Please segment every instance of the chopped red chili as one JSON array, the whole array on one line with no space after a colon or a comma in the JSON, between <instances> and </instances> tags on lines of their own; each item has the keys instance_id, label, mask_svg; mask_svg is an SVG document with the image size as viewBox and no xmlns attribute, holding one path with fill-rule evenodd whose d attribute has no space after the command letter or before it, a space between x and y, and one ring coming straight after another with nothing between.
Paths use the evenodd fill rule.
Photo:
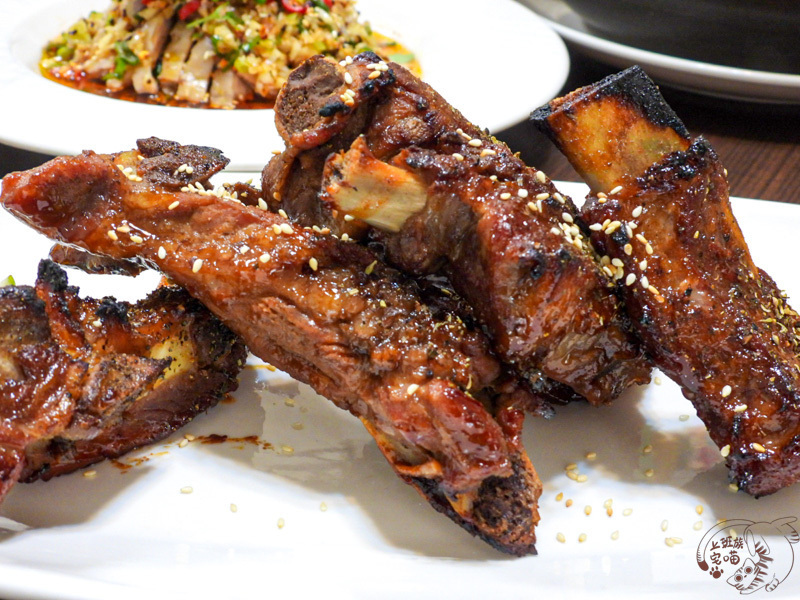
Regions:
<instances>
[{"instance_id":1,"label":"chopped red chili","mask_svg":"<svg viewBox=\"0 0 800 600\"><path fill-rule=\"evenodd\" d=\"M199 9L201 2L200 0L190 0L180 8L178 12L178 16L180 20L186 20L194 14Z\"/></svg>"}]
</instances>

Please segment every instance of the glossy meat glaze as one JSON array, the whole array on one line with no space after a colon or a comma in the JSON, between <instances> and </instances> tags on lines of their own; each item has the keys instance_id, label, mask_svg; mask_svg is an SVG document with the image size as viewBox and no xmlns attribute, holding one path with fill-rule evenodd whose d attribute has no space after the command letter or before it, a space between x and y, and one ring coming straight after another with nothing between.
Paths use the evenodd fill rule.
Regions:
<instances>
[{"instance_id":1,"label":"glossy meat glaze","mask_svg":"<svg viewBox=\"0 0 800 600\"><path fill-rule=\"evenodd\" d=\"M397 473L464 528L505 552L520 554L535 552L533 527L538 521L537 501L542 487L518 440L522 421L520 407L533 398L500 368L481 332L471 330L458 316L424 303L415 284L380 263L370 250L298 226L267 210L243 204L229 195L197 191L202 182L177 189L149 177L151 162L159 153L141 149L112 156L87 153L72 158L60 157L32 171L8 175L3 182L3 204L8 210L49 237L113 259L136 259L160 270L202 302L245 341L253 353L297 378L361 419Z\"/></svg>"},{"instance_id":2,"label":"glossy meat glaze","mask_svg":"<svg viewBox=\"0 0 800 600\"><path fill-rule=\"evenodd\" d=\"M492 339L499 356L523 373L538 392L557 402L583 396L595 405L609 402L630 385L649 381L649 366L631 333L608 278L575 221L576 210L570 199L561 195L542 172L527 166L504 145L470 123L431 88L398 65L381 63L375 55L363 54L343 65L316 57L294 71L276 102L277 126L288 147L264 169L263 186L265 199L304 225L326 227L377 248L391 264L414 276L443 274L470 305ZM356 195L363 181L348 180L347 171L360 171L372 191L347 216L335 198L343 189ZM371 214L383 209L381 196L391 196L392 208L409 211L385 226L369 226ZM420 190L419 207L408 207L413 190Z\"/></svg>"},{"instance_id":3,"label":"glossy meat glaze","mask_svg":"<svg viewBox=\"0 0 800 600\"><path fill-rule=\"evenodd\" d=\"M239 339L185 291L172 287L161 287L136 304L79 297L76 288L67 286L65 273L50 261L42 261L36 286L0 287L0 500L17 480L28 482L68 473L107 458L113 458L167 436L237 388L237 377L247 353Z\"/></svg>"}]
</instances>

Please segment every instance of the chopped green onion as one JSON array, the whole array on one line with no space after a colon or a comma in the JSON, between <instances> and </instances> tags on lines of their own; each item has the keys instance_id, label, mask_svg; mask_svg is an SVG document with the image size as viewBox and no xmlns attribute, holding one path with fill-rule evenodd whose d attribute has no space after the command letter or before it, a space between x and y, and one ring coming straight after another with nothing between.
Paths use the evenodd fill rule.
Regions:
<instances>
[{"instance_id":1,"label":"chopped green onion","mask_svg":"<svg viewBox=\"0 0 800 600\"><path fill-rule=\"evenodd\" d=\"M395 53L388 56L389 60L396 63L401 64L405 64L411 62L415 59L415 55L411 53Z\"/></svg>"},{"instance_id":2,"label":"chopped green onion","mask_svg":"<svg viewBox=\"0 0 800 600\"><path fill-rule=\"evenodd\" d=\"M13 277L14 276L9 275L4 279L0 282L0 287L8 286L12 286L16 285L15 281Z\"/></svg>"}]
</instances>

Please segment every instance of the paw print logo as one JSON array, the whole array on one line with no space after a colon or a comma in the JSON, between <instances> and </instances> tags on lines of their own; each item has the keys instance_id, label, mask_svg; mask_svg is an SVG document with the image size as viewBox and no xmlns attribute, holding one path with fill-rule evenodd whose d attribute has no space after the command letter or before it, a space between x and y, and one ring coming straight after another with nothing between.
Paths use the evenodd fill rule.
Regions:
<instances>
[{"instance_id":1,"label":"paw print logo","mask_svg":"<svg viewBox=\"0 0 800 600\"><path fill-rule=\"evenodd\" d=\"M716 567L712 567L712 568L709 572L709 574L714 577L712 578L718 579L722 575L723 571L720 569Z\"/></svg>"}]
</instances>

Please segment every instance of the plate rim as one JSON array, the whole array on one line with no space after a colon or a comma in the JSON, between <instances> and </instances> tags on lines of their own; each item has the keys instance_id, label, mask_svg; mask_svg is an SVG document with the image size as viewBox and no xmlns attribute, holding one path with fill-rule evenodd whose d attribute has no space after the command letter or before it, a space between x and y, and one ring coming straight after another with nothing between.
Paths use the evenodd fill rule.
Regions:
<instances>
[{"instance_id":1,"label":"plate rim","mask_svg":"<svg viewBox=\"0 0 800 600\"><path fill-rule=\"evenodd\" d=\"M42 90L54 93L51 103L66 102L74 109L79 105L89 114L93 110L107 118L119 112L119 100L86 93L50 81L30 69L30 65L18 59L12 46L17 36L11 35L15 28L28 19L49 9L74 4L69 0L47 0L43 2L31 2L27 0L3 0L0 10L0 82L14 91L5 98L0 95L0 110L24 117L29 114L19 97L50 96ZM537 88L545 92L529 101L523 100L508 108L490 112L492 119L487 121L487 114L471 116L466 106L465 116L485 120L476 124L496 132L506 129L524 120L532 110L558 93L566 81L570 70L569 54L563 40L530 8L515 0L502 0L503 14L516 13L532 31L536 48L545 51L548 64L547 79L539 80ZM231 167L240 171L260 170L268 162L271 149L282 148L283 142L272 124L273 109L248 110L235 111L209 111L232 116L207 115L211 129L240 127L245 120L252 122L254 115L262 122L269 121L255 137L258 141L248 143L246 153L234 149L237 140L232 136L225 138L227 147L220 147L231 159ZM0 129L0 142L9 146L50 155L76 154L89 144L85 141L78 143L51 125L49 135L14 124ZM155 127L141 126L143 134L165 125L179 111L191 111L193 117L202 109L168 107L173 113L163 118L156 111L166 107L125 101L124 116L133 119L155 120ZM364 0L360 9L366 19L384 29L391 30L392 14L391 2L385 1L385 14L369 14L368 0ZM461 4L475 13L473 20L477 23L487 16L498 12L496 7L489 13L479 11L484 5L478 0ZM437 66L450 56L449 50L442 50L443 57L430 62L429 72L443 69ZM509 29L522 47L533 43L516 34L517 25L509 24ZM465 104L463 90L459 97L443 93L453 105ZM33 98L36 108L43 115L46 100ZM445 81L429 81L424 71L422 79L434 86L446 87ZM96 136L99 145L108 140L109 136ZM183 143L202 143L202 140L185 139ZM187 126L185 136L194 135ZM136 138L132 138L124 146L132 145ZM103 4L102 0L95 0L94 5ZM191 117L181 117L181 121L189 121ZM434 46L430 45L419 50L429 50ZM477 102L471 101L473 111Z\"/></svg>"},{"instance_id":2,"label":"plate rim","mask_svg":"<svg viewBox=\"0 0 800 600\"><path fill-rule=\"evenodd\" d=\"M763 71L704 62L652 51L616 42L591 33L583 27L579 28L565 22L565 18L572 17L581 21L579 17L564 0L522 0L564 38L585 50L592 51L605 57L633 63L645 62L653 67L671 72L703 77L710 77L722 82L739 83L745 82L768 94L732 94L709 88L704 89L689 85L682 85L673 80L665 81L671 86L707 95L761 103L800 104L800 75ZM788 98L782 95L770 95L768 91L774 88L789 92L797 90L796 99ZM554 9L565 11L561 17L554 15Z\"/></svg>"}]
</instances>

